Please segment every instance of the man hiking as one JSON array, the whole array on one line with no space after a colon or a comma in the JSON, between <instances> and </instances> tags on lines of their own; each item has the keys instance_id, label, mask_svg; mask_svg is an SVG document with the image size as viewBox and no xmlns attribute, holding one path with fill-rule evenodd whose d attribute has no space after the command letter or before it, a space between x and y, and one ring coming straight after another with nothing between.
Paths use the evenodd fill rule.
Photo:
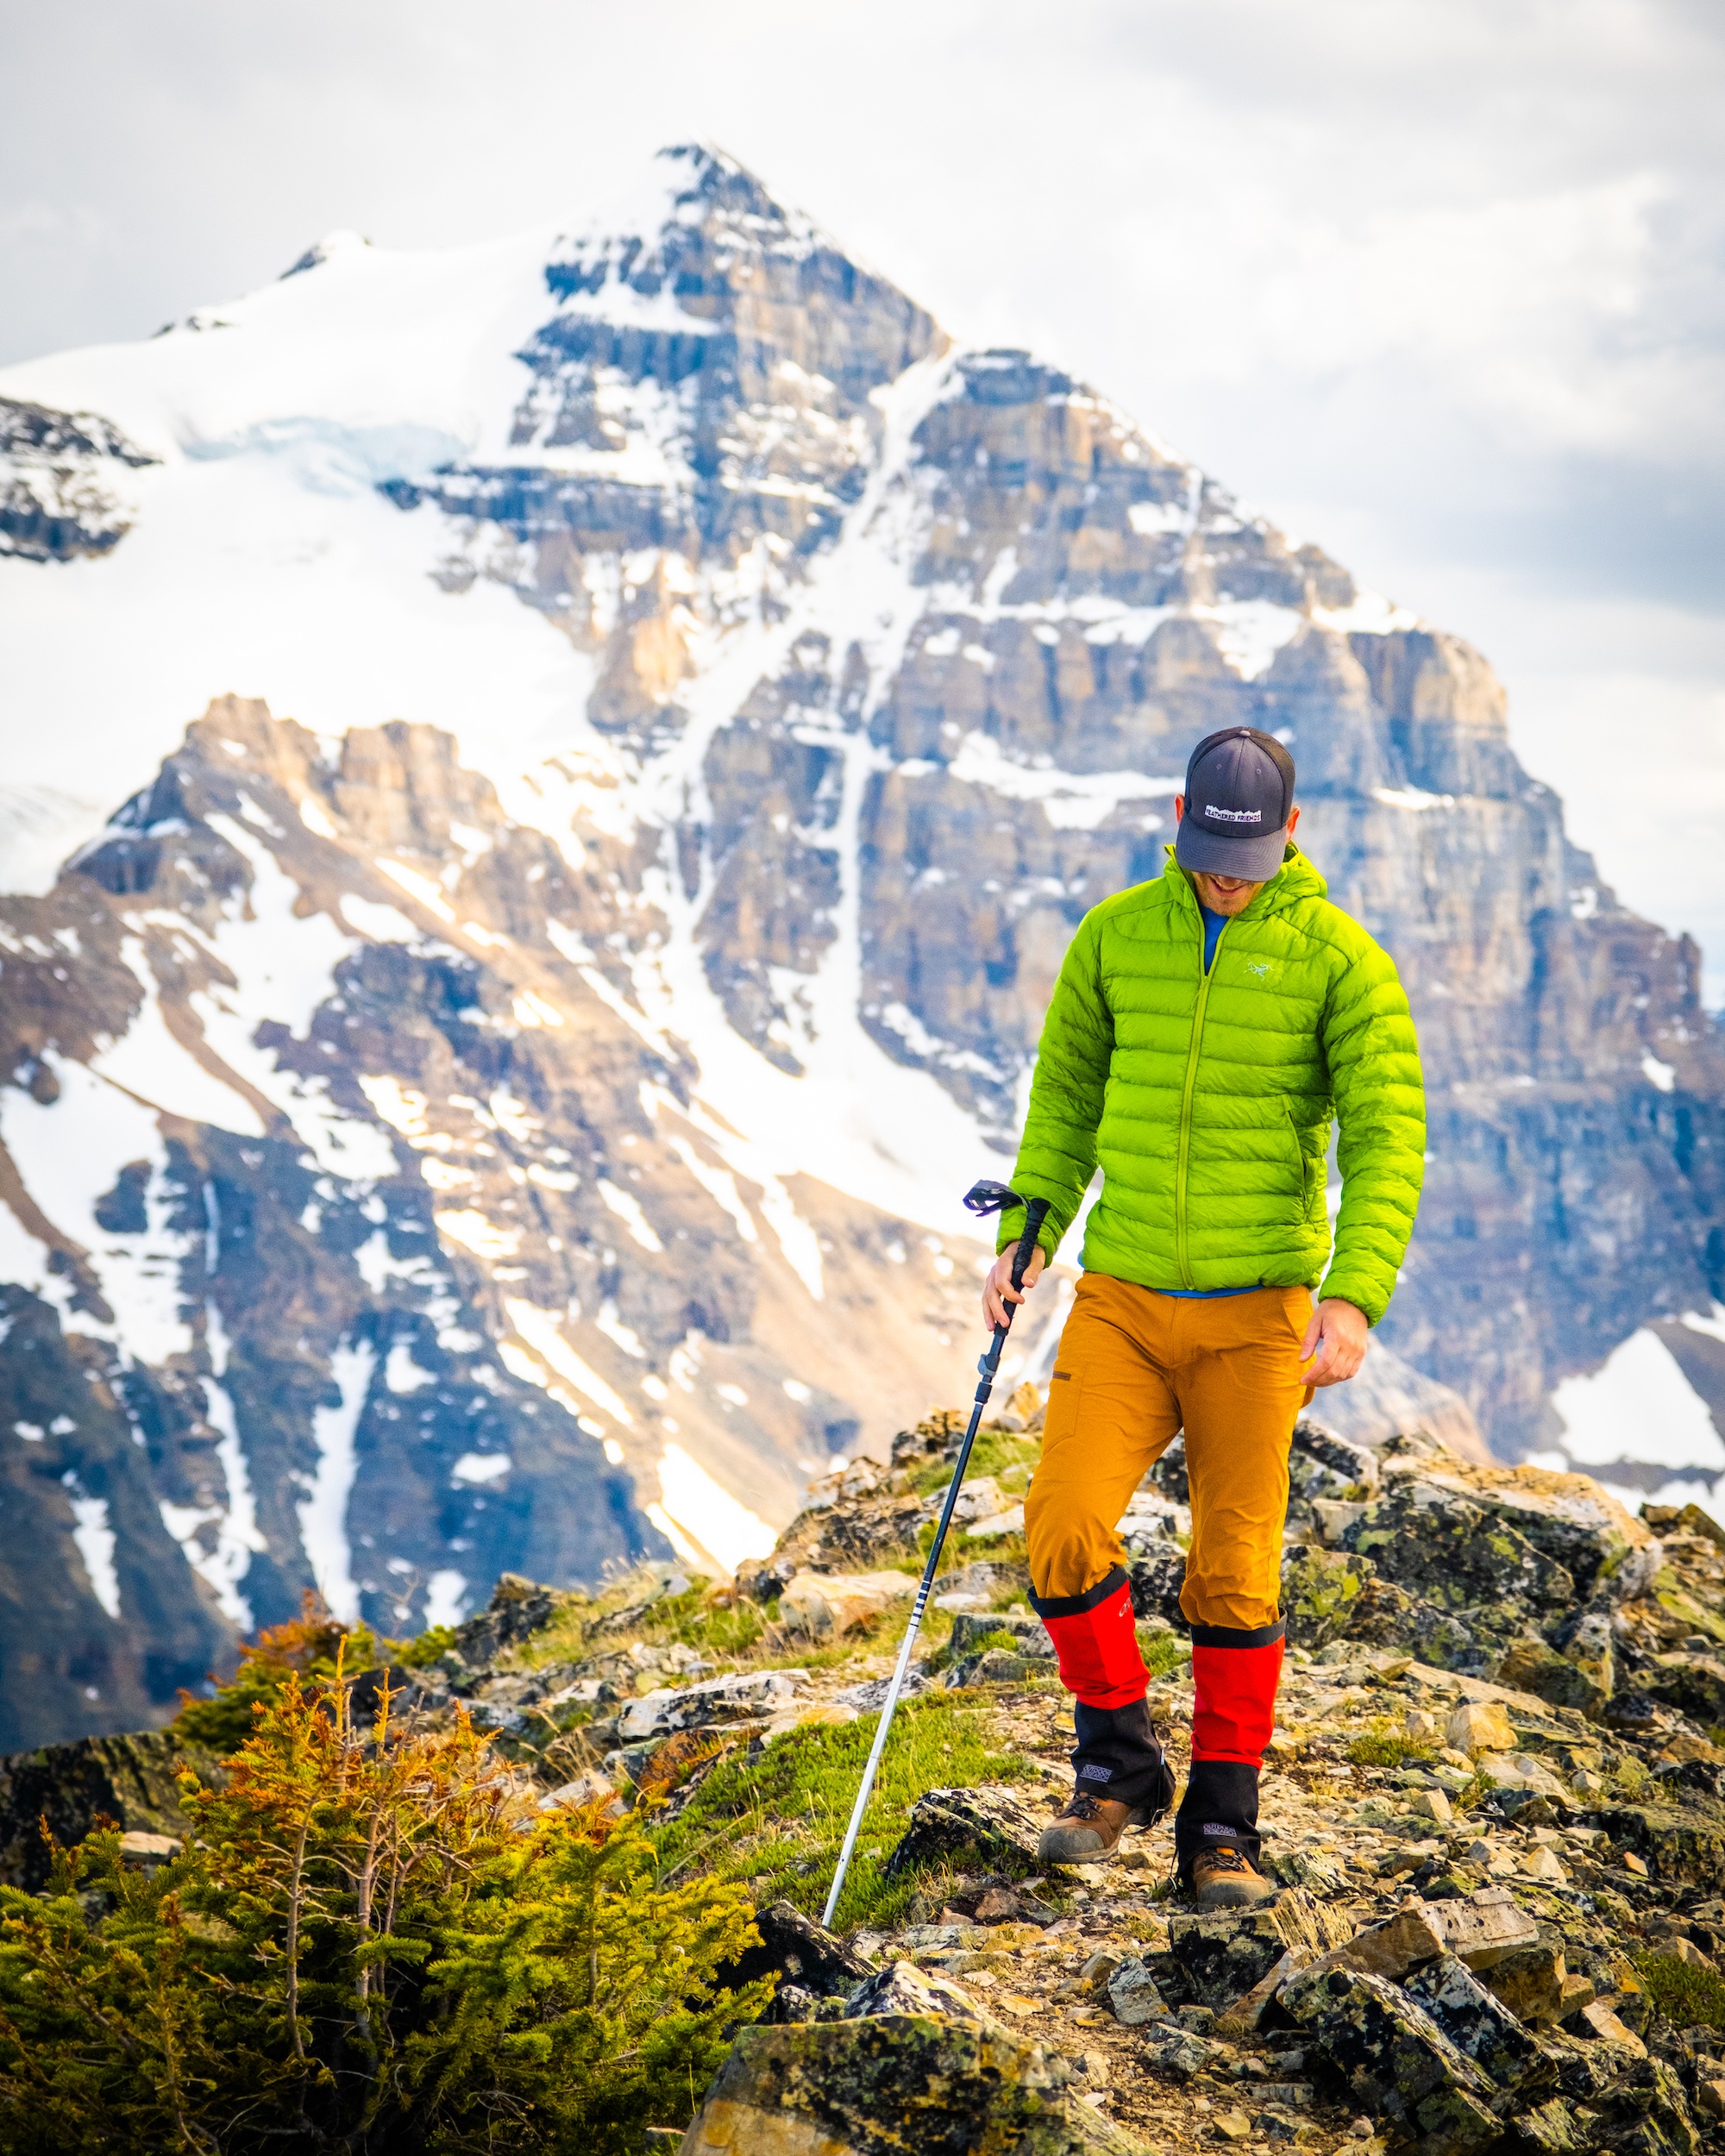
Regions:
<instances>
[{"instance_id":1,"label":"man hiking","mask_svg":"<svg viewBox=\"0 0 1725 2156\"><path fill-rule=\"evenodd\" d=\"M1190 1773L1174 1827L1180 1881L1205 1906L1249 1903L1274 1890L1258 1871L1258 1775L1270 1733L1283 1649L1279 1583L1291 1429L1315 1388L1352 1378L1394 1288L1415 1215L1425 1151L1423 1091L1414 1031L1394 963L1360 926L1327 899L1325 881L1295 846L1295 764L1283 743L1258 730L1235 726L1204 738L1191 754L1165 873L1091 909L1069 947L1047 1013L1013 1187L1051 1206L1024 1280L1027 1292L1072 1223L1098 1164L1105 1180L1087 1225L1076 1299L1062 1334L1025 1521L1034 1603L1054 1641L1063 1682L1076 1696L1075 1792L1040 1842L1044 1862L1088 1862L1113 1853L1126 1825L1154 1823L1171 1802L1174 1779L1150 1720L1118 1522L1139 1481L1183 1426L1194 1528L1180 1606L1191 1627L1195 1697ZM990 1327L1004 1321L1023 1207L1006 1212L982 1307ZM1337 1117L1342 1192L1332 1250L1325 1194L1331 1115Z\"/></svg>"}]
</instances>

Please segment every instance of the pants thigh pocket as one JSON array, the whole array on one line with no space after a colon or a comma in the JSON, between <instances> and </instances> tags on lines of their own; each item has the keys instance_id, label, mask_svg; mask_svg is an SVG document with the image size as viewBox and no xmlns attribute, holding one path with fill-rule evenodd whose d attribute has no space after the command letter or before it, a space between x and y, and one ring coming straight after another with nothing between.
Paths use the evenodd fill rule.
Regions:
<instances>
[{"instance_id":1,"label":"pants thigh pocket","mask_svg":"<svg viewBox=\"0 0 1725 2156\"><path fill-rule=\"evenodd\" d=\"M1042 1443L1044 1454L1076 1433L1085 1379L1081 1370L1057 1368L1051 1376L1045 1409Z\"/></svg>"}]
</instances>

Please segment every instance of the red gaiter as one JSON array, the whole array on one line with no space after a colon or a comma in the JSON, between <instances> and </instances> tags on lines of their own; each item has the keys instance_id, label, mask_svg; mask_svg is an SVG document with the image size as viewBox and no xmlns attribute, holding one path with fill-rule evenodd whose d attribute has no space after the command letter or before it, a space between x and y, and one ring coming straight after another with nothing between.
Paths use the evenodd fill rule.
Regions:
<instances>
[{"instance_id":1,"label":"red gaiter","mask_svg":"<svg viewBox=\"0 0 1725 2156\"><path fill-rule=\"evenodd\" d=\"M1201 1637L1207 1627L1194 1627L1193 1667L1195 1695L1191 1758L1230 1761L1258 1769L1273 1729L1275 1705L1285 1644L1279 1624L1274 1639L1259 1645L1236 1646L1206 1644Z\"/></svg>"},{"instance_id":2,"label":"red gaiter","mask_svg":"<svg viewBox=\"0 0 1725 2156\"><path fill-rule=\"evenodd\" d=\"M1078 1700L1091 1707L1111 1709L1130 1704L1145 1697L1148 1679L1138 1645L1129 1587L1120 1567L1086 1595L1067 1598L1032 1598L1055 1645L1062 1683Z\"/></svg>"}]
</instances>

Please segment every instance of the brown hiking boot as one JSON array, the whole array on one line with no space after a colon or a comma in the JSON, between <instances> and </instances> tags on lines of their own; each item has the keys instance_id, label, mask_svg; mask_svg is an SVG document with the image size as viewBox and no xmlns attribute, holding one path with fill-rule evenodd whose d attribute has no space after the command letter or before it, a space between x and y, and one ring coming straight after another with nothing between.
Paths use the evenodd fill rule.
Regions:
<instances>
[{"instance_id":1,"label":"brown hiking boot","mask_svg":"<svg viewBox=\"0 0 1725 2156\"><path fill-rule=\"evenodd\" d=\"M1278 1890L1273 1883L1261 1875L1241 1852L1227 1846L1201 1852L1194 1860L1191 1871L1192 1896L1201 1908L1230 1908L1245 1906L1272 1897Z\"/></svg>"},{"instance_id":2,"label":"brown hiking boot","mask_svg":"<svg viewBox=\"0 0 1725 2156\"><path fill-rule=\"evenodd\" d=\"M1045 1864L1075 1864L1101 1861L1114 1855L1126 1826L1143 1823L1144 1815L1132 1807L1119 1801L1096 1797L1083 1789L1075 1790L1060 1814L1043 1832L1038 1841L1038 1861Z\"/></svg>"}]
</instances>

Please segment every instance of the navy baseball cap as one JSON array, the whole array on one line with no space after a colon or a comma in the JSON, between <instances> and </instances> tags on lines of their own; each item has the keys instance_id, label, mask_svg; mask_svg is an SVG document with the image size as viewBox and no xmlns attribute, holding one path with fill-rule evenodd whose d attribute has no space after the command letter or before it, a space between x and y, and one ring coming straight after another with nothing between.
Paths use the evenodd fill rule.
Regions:
<instances>
[{"instance_id":1,"label":"navy baseball cap","mask_svg":"<svg viewBox=\"0 0 1725 2156\"><path fill-rule=\"evenodd\" d=\"M1295 764L1284 746L1271 736L1251 727L1236 726L1212 734L1198 743L1189 761L1184 790L1185 807L1176 834L1175 856L1183 868L1256 882L1268 881L1283 866L1295 779Z\"/></svg>"}]
</instances>

